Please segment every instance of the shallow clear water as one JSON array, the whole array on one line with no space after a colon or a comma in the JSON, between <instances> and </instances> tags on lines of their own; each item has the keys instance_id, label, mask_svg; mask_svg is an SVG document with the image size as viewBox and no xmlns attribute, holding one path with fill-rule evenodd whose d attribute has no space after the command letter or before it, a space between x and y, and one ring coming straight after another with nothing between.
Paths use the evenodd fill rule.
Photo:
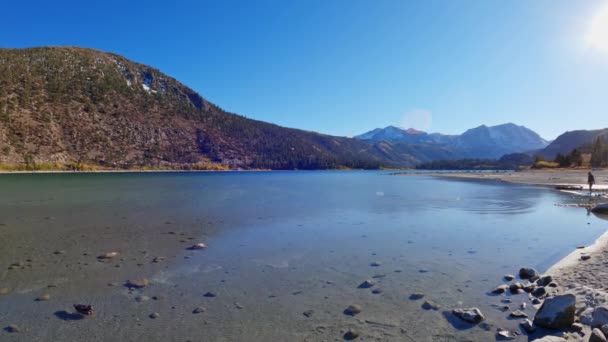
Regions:
<instances>
[{"instance_id":1,"label":"shallow clear water","mask_svg":"<svg viewBox=\"0 0 608 342\"><path fill-rule=\"evenodd\" d=\"M101 341L111 336L125 340L260 340L339 340L346 329L358 329L364 339L431 341L493 339L496 327L516 329L518 322L506 320L506 314L491 306L500 303L498 298L485 295L508 273L515 273L523 265L545 270L579 245L592 243L607 227L583 209L554 206L569 200L567 196L545 188L488 182L455 181L421 176L391 176L386 172L250 172L234 173L91 174L75 175L9 175L0 177L0 285L15 290L0 299L0 325L17 324L24 327L25 333L0 336L16 340L66 340L78 336ZM477 306L486 314L488 325L471 327L454 321L448 312L451 308ZM95 319L71 321L56 313L80 301L92 302L98 309ZM132 277L148 277L153 285L140 291L129 291L119 284ZM110 250L119 250L124 259L110 264L96 262L95 256ZM350 304L363 305L363 312L352 318L341 313ZM160 295L166 299L135 304L137 294ZM360 289L356 286L375 275L381 275L372 289ZM187 251L185 247L202 240L210 247L203 251ZM22 270L6 270L12 262L33 258ZM53 300L43 303L32 301L38 294L51 291ZM440 310L425 310L421 306L425 299L438 303ZM410 293L424 291L426 298L419 301L408 300ZM205 306L206 312L196 315L190 313L195 306ZM147 314L158 311L162 318L150 320ZM152 257L165 256L163 263L151 263ZM218 294L215 298L202 297L207 290ZM383 289L381 294L372 294L373 288ZM302 315L307 310L315 311L310 317ZM58 256L52 253L58 249L66 252ZM113 281L120 286L106 286ZM48 290L46 284L58 285ZM516 304L526 299L514 298Z\"/></svg>"}]
</instances>

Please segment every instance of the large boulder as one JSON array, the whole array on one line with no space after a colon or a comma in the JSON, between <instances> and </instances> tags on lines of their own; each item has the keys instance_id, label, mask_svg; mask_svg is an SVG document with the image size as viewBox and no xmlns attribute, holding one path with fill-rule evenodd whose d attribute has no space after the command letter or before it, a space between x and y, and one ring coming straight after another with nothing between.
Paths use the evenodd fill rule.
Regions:
<instances>
[{"instance_id":1,"label":"large boulder","mask_svg":"<svg viewBox=\"0 0 608 342\"><path fill-rule=\"evenodd\" d=\"M461 319L470 323L476 324L479 323L485 319L484 315L481 312L478 308L469 308L465 309L455 309L452 311L454 315Z\"/></svg>"},{"instance_id":2,"label":"large boulder","mask_svg":"<svg viewBox=\"0 0 608 342\"><path fill-rule=\"evenodd\" d=\"M575 311L576 297L571 294L565 294L547 298L543 303L535 315L534 320L534 324L538 326L550 329L555 329L566 328L570 326L574 323L575 315Z\"/></svg>"},{"instance_id":3,"label":"large boulder","mask_svg":"<svg viewBox=\"0 0 608 342\"><path fill-rule=\"evenodd\" d=\"M566 342L567 340L561 337L548 335L538 339L534 339L532 342Z\"/></svg>"},{"instance_id":4,"label":"large boulder","mask_svg":"<svg viewBox=\"0 0 608 342\"><path fill-rule=\"evenodd\" d=\"M606 324L608 324L608 307L604 306L599 306L594 309L592 315L592 326L595 327L600 327Z\"/></svg>"},{"instance_id":5,"label":"large boulder","mask_svg":"<svg viewBox=\"0 0 608 342\"><path fill-rule=\"evenodd\" d=\"M593 329L589 339L589 342L607 342L607 340L603 333L600 329L596 328L594 329Z\"/></svg>"},{"instance_id":6,"label":"large boulder","mask_svg":"<svg viewBox=\"0 0 608 342\"><path fill-rule=\"evenodd\" d=\"M519 270L519 275L521 279L531 279L537 277L538 277L539 273L533 268L528 268L524 267Z\"/></svg>"}]
</instances>

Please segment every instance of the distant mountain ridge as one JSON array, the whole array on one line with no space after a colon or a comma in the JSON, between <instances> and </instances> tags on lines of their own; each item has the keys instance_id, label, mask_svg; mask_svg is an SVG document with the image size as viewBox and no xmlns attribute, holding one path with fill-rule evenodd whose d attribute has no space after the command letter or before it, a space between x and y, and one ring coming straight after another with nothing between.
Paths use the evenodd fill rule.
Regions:
<instances>
[{"instance_id":1,"label":"distant mountain ridge","mask_svg":"<svg viewBox=\"0 0 608 342\"><path fill-rule=\"evenodd\" d=\"M584 145L591 144L599 137L608 137L608 127L603 129L593 130L578 130L565 132L559 136L547 146L539 152L544 157L552 159L555 158L558 153L565 154L569 153L574 149L583 147Z\"/></svg>"},{"instance_id":2,"label":"distant mountain ridge","mask_svg":"<svg viewBox=\"0 0 608 342\"><path fill-rule=\"evenodd\" d=\"M459 135L446 135L438 133L430 134L410 128L404 129L393 126L388 126L384 128L378 128L354 137L361 140L373 143L381 141L431 145L449 147L455 153L452 159L467 158L499 158L505 154L534 151L547 147L548 142L535 132L523 126L519 126L511 123L492 126L483 125L470 129Z\"/></svg>"}]
</instances>

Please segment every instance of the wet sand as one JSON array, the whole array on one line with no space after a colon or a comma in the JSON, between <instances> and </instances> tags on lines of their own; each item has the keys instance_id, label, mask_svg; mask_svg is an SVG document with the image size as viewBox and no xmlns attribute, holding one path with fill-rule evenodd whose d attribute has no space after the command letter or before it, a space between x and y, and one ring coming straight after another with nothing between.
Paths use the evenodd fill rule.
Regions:
<instances>
[{"instance_id":1,"label":"wet sand","mask_svg":"<svg viewBox=\"0 0 608 342\"><path fill-rule=\"evenodd\" d=\"M587 180L587 169L581 169L579 170L529 170L517 172L510 171L506 172L436 172L416 173L416 172L400 174L398 175L425 175L450 178L477 180L492 180L512 183L549 186L564 185L572 185L581 186L585 189L588 189ZM593 170L596 182L593 189L604 190L608 190L608 169Z\"/></svg>"}]
</instances>

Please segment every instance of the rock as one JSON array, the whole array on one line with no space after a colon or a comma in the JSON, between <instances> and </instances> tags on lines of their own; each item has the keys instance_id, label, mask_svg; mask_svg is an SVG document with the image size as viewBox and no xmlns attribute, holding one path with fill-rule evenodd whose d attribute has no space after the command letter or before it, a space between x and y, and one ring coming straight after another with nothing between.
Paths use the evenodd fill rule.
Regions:
<instances>
[{"instance_id":1,"label":"rock","mask_svg":"<svg viewBox=\"0 0 608 342\"><path fill-rule=\"evenodd\" d=\"M372 293L375 294L379 294L383 293L383 290L379 288L376 288L372 290Z\"/></svg>"},{"instance_id":2,"label":"rock","mask_svg":"<svg viewBox=\"0 0 608 342\"><path fill-rule=\"evenodd\" d=\"M519 271L519 275L521 279L530 279L538 276L538 272L534 269L532 268L521 268Z\"/></svg>"},{"instance_id":3,"label":"rock","mask_svg":"<svg viewBox=\"0 0 608 342\"><path fill-rule=\"evenodd\" d=\"M537 284L540 286L548 286L553 280L552 276L548 275L540 277L537 281Z\"/></svg>"},{"instance_id":4,"label":"rock","mask_svg":"<svg viewBox=\"0 0 608 342\"><path fill-rule=\"evenodd\" d=\"M600 329L604 334L606 336L608 336L608 324L605 324L601 326Z\"/></svg>"},{"instance_id":5,"label":"rock","mask_svg":"<svg viewBox=\"0 0 608 342\"><path fill-rule=\"evenodd\" d=\"M607 342L607 340L605 336L601 330L597 328L596 328L592 330L589 340L589 342Z\"/></svg>"},{"instance_id":6,"label":"rock","mask_svg":"<svg viewBox=\"0 0 608 342\"><path fill-rule=\"evenodd\" d=\"M76 311L80 314L84 316L91 316L95 315L95 311L91 305L83 304L74 304L73 306Z\"/></svg>"},{"instance_id":7,"label":"rock","mask_svg":"<svg viewBox=\"0 0 608 342\"><path fill-rule=\"evenodd\" d=\"M366 280L359 285L358 288L370 288L375 285L375 281L371 279L367 279L369 280Z\"/></svg>"},{"instance_id":8,"label":"rock","mask_svg":"<svg viewBox=\"0 0 608 342\"><path fill-rule=\"evenodd\" d=\"M485 318L481 312L478 308L468 308L464 309L460 308L458 309L454 309L452 312L455 316L465 321L475 324L479 323L485 319Z\"/></svg>"},{"instance_id":9,"label":"rock","mask_svg":"<svg viewBox=\"0 0 608 342\"><path fill-rule=\"evenodd\" d=\"M584 261L588 260L592 257L588 255L581 255L580 259ZM593 333L592 336L593 338ZM590 340L591 342L591 339Z\"/></svg>"},{"instance_id":10,"label":"rock","mask_svg":"<svg viewBox=\"0 0 608 342\"><path fill-rule=\"evenodd\" d=\"M537 285L535 283L531 283L524 286L523 289L525 292L530 293L535 289L536 289Z\"/></svg>"},{"instance_id":11,"label":"rock","mask_svg":"<svg viewBox=\"0 0 608 342\"><path fill-rule=\"evenodd\" d=\"M429 300L426 300L422 305L421 307L426 310L435 310L435 311L440 309L440 306L437 304Z\"/></svg>"},{"instance_id":12,"label":"rock","mask_svg":"<svg viewBox=\"0 0 608 342\"><path fill-rule=\"evenodd\" d=\"M541 304L541 301L537 298L533 298L531 302L533 305L537 305Z\"/></svg>"},{"instance_id":13,"label":"rock","mask_svg":"<svg viewBox=\"0 0 608 342\"><path fill-rule=\"evenodd\" d=\"M354 316L362 312L362 308L360 305L352 304L354 305L350 305L342 312L346 315Z\"/></svg>"},{"instance_id":14,"label":"rock","mask_svg":"<svg viewBox=\"0 0 608 342\"><path fill-rule=\"evenodd\" d=\"M21 332L21 329L16 325L12 324L5 327L5 330L10 333L17 333Z\"/></svg>"},{"instance_id":15,"label":"rock","mask_svg":"<svg viewBox=\"0 0 608 342\"><path fill-rule=\"evenodd\" d=\"M377 274L371 277L374 279L378 279L386 277L386 275L384 274Z\"/></svg>"},{"instance_id":16,"label":"rock","mask_svg":"<svg viewBox=\"0 0 608 342\"><path fill-rule=\"evenodd\" d=\"M194 250L198 250L203 249L207 247L204 243L197 243L187 249Z\"/></svg>"},{"instance_id":17,"label":"rock","mask_svg":"<svg viewBox=\"0 0 608 342\"><path fill-rule=\"evenodd\" d=\"M49 301L50 299L50 295L48 294L44 294L40 296L35 299L37 301Z\"/></svg>"},{"instance_id":18,"label":"rock","mask_svg":"<svg viewBox=\"0 0 608 342\"><path fill-rule=\"evenodd\" d=\"M10 289L5 287L1 288L0 289L0 297L1 295L5 295L9 293L10 293Z\"/></svg>"},{"instance_id":19,"label":"rock","mask_svg":"<svg viewBox=\"0 0 608 342\"><path fill-rule=\"evenodd\" d=\"M517 335L516 334L504 329L498 329L496 334L497 340L511 340L515 339Z\"/></svg>"},{"instance_id":20,"label":"rock","mask_svg":"<svg viewBox=\"0 0 608 342\"><path fill-rule=\"evenodd\" d=\"M540 286L540 287L535 288L531 293L533 296L538 298L542 297L547 294L545 287Z\"/></svg>"},{"instance_id":21,"label":"rock","mask_svg":"<svg viewBox=\"0 0 608 342\"><path fill-rule=\"evenodd\" d=\"M576 322L570 326L570 330L574 331L575 332L579 332L583 331L584 327L583 324Z\"/></svg>"},{"instance_id":22,"label":"rock","mask_svg":"<svg viewBox=\"0 0 608 342\"><path fill-rule=\"evenodd\" d=\"M156 312L152 313L148 316L152 319L155 319L160 317L160 314Z\"/></svg>"},{"instance_id":23,"label":"rock","mask_svg":"<svg viewBox=\"0 0 608 342\"><path fill-rule=\"evenodd\" d=\"M303 314L303 315L307 317L311 317L314 313L314 310L306 310L308 311L304 311Z\"/></svg>"},{"instance_id":24,"label":"rock","mask_svg":"<svg viewBox=\"0 0 608 342\"><path fill-rule=\"evenodd\" d=\"M555 329L566 328L570 326L574 323L576 298L573 294L565 294L547 298L536 313L533 321L535 325L550 329Z\"/></svg>"},{"instance_id":25,"label":"rock","mask_svg":"<svg viewBox=\"0 0 608 342\"><path fill-rule=\"evenodd\" d=\"M358 332L354 330L348 330L343 336L344 339L347 340L353 340L359 337L359 332Z\"/></svg>"},{"instance_id":26,"label":"rock","mask_svg":"<svg viewBox=\"0 0 608 342\"><path fill-rule=\"evenodd\" d=\"M126 283L126 287L133 288L143 288L149 285L149 280L145 278L140 279L128 280Z\"/></svg>"},{"instance_id":27,"label":"rock","mask_svg":"<svg viewBox=\"0 0 608 342\"><path fill-rule=\"evenodd\" d=\"M522 310L526 308L527 306L528 305L524 302L520 304L520 307Z\"/></svg>"},{"instance_id":28,"label":"rock","mask_svg":"<svg viewBox=\"0 0 608 342\"><path fill-rule=\"evenodd\" d=\"M561 337L548 335L541 338L532 340L531 342L566 342L567 340Z\"/></svg>"},{"instance_id":29,"label":"rock","mask_svg":"<svg viewBox=\"0 0 608 342\"><path fill-rule=\"evenodd\" d=\"M509 287L510 292L514 294L518 294L523 288L523 284L519 283L521 282L518 282L511 284Z\"/></svg>"},{"instance_id":30,"label":"rock","mask_svg":"<svg viewBox=\"0 0 608 342\"><path fill-rule=\"evenodd\" d=\"M213 298L217 296L214 292L213 292L207 292L203 295L204 297Z\"/></svg>"},{"instance_id":31,"label":"rock","mask_svg":"<svg viewBox=\"0 0 608 342\"><path fill-rule=\"evenodd\" d=\"M608 307L604 306L598 306L593 310L592 317L592 327L600 327L606 324L608 324Z\"/></svg>"},{"instance_id":32,"label":"rock","mask_svg":"<svg viewBox=\"0 0 608 342\"><path fill-rule=\"evenodd\" d=\"M547 286L550 287L555 288L559 285L555 282L552 282Z\"/></svg>"},{"instance_id":33,"label":"rock","mask_svg":"<svg viewBox=\"0 0 608 342\"><path fill-rule=\"evenodd\" d=\"M503 303L508 303L506 304L512 303L512 300L509 298L505 298L500 301Z\"/></svg>"},{"instance_id":34,"label":"rock","mask_svg":"<svg viewBox=\"0 0 608 342\"><path fill-rule=\"evenodd\" d=\"M135 301L140 302L145 302L149 300L150 298L146 296L142 295L135 297Z\"/></svg>"},{"instance_id":35,"label":"rock","mask_svg":"<svg viewBox=\"0 0 608 342\"><path fill-rule=\"evenodd\" d=\"M504 280L507 281L511 281L515 279L515 276L510 274L508 274L504 276Z\"/></svg>"},{"instance_id":36,"label":"rock","mask_svg":"<svg viewBox=\"0 0 608 342\"><path fill-rule=\"evenodd\" d=\"M528 316L525 312L518 310L517 310L510 313L510 316L516 318L528 318Z\"/></svg>"},{"instance_id":37,"label":"rock","mask_svg":"<svg viewBox=\"0 0 608 342\"><path fill-rule=\"evenodd\" d=\"M375 261L369 264L371 265L369 266L374 267L378 267L382 265L382 263L377 261Z\"/></svg>"},{"instance_id":38,"label":"rock","mask_svg":"<svg viewBox=\"0 0 608 342\"><path fill-rule=\"evenodd\" d=\"M64 250L57 250L52 253L56 255L61 255L66 254L66 251Z\"/></svg>"},{"instance_id":39,"label":"rock","mask_svg":"<svg viewBox=\"0 0 608 342\"><path fill-rule=\"evenodd\" d=\"M416 293L412 293L409 297L410 300L417 300L422 299L425 295L424 293L420 292L414 292Z\"/></svg>"},{"instance_id":40,"label":"rock","mask_svg":"<svg viewBox=\"0 0 608 342\"><path fill-rule=\"evenodd\" d=\"M199 314L204 312L207 310L203 307L197 307L192 311L194 315L195 314Z\"/></svg>"},{"instance_id":41,"label":"rock","mask_svg":"<svg viewBox=\"0 0 608 342\"><path fill-rule=\"evenodd\" d=\"M104 254L97 257L100 261L107 260L111 259L119 255L119 253L117 252L108 252Z\"/></svg>"},{"instance_id":42,"label":"rock","mask_svg":"<svg viewBox=\"0 0 608 342\"><path fill-rule=\"evenodd\" d=\"M240 309L238 310L244 309L244 306L237 302L234 303L235 308Z\"/></svg>"},{"instance_id":43,"label":"rock","mask_svg":"<svg viewBox=\"0 0 608 342\"><path fill-rule=\"evenodd\" d=\"M509 286L503 284L498 286L491 291L491 293L496 294L501 294L505 292L506 292L507 289L509 289Z\"/></svg>"},{"instance_id":44,"label":"rock","mask_svg":"<svg viewBox=\"0 0 608 342\"><path fill-rule=\"evenodd\" d=\"M536 327L533 324L529 319L525 319L520 322L520 325L526 332L530 333L534 333L536 331Z\"/></svg>"}]
</instances>

